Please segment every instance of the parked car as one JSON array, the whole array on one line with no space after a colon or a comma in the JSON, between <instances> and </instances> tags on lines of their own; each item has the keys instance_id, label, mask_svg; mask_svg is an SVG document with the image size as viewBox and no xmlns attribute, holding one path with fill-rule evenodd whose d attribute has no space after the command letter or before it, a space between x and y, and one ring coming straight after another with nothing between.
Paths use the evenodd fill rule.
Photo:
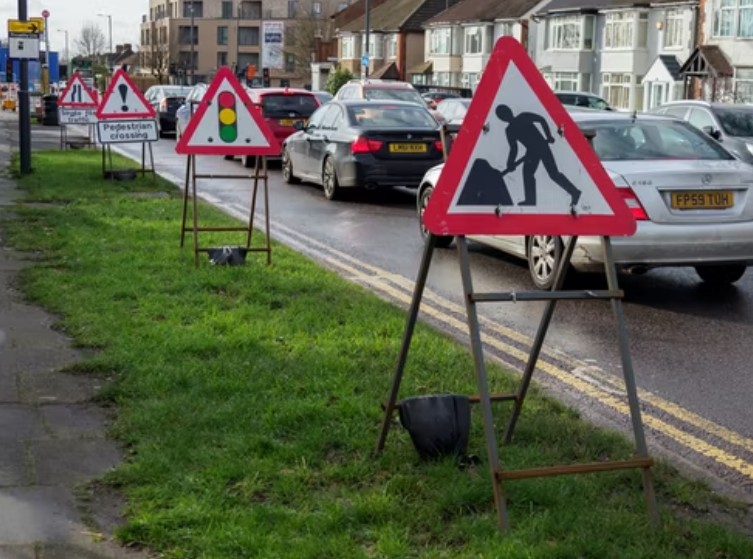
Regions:
<instances>
[{"instance_id":1,"label":"parked car","mask_svg":"<svg viewBox=\"0 0 753 559\"><path fill-rule=\"evenodd\" d=\"M333 99L333 95L326 91L313 91L314 95L319 99L320 105L328 102L332 100Z\"/></svg>"},{"instance_id":2,"label":"parked car","mask_svg":"<svg viewBox=\"0 0 753 559\"><path fill-rule=\"evenodd\" d=\"M446 99L457 99L461 97L456 93L444 91L429 91L421 94L422 98L426 101L428 106L435 110L440 102Z\"/></svg>"},{"instance_id":3,"label":"parked car","mask_svg":"<svg viewBox=\"0 0 753 559\"><path fill-rule=\"evenodd\" d=\"M206 83L199 83L194 85L186 96L182 105L176 111L176 138L180 139L187 126L190 119L196 109L196 105L203 97L208 87Z\"/></svg>"},{"instance_id":4,"label":"parked car","mask_svg":"<svg viewBox=\"0 0 753 559\"><path fill-rule=\"evenodd\" d=\"M305 125L309 118L320 105L318 97L310 91L304 89L286 88L254 88L247 90L252 102L260 109L265 121L281 145L289 136L298 130L297 126ZM254 156L245 156L241 159L245 167L254 167L256 159Z\"/></svg>"},{"instance_id":5,"label":"parked car","mask_svg":"<svg viewBox=\"0 0 753 559\"><path fill-rule=\"evenodd\" d=\"M157 115L157 119L159 136L163 137L168 134L176 134L176 111L184 102L186 97L190 91L190 87L186 86L157 85L148 88L144 95L146 99L153 107Z\"/></svg>"},{"instance_id":6,"label":"parked car","mask_svg":"<svg viewBox=\"0 0 753 559\"><path fill-rule=\"evenodd\" d=\"M604 99L594 94L587 92L559 91L555 91L555 94L563 105L580 107L592 109L612 111L613 110Z\"/></svg>"},{"instance_id":7,"label":"parked car","mask_svg":"<svg viewBox=\"0 0 753 559\"><path fill-rule=\"evenodd\" d=\"M738 158L749 163L753 163L753 106L741 104L713 103L702 101L686 100L667 103L652 110L652 112L682 119L699 129L704 131L723 144L725 148Z\"/></svg>"},{"instance_id":8,"label":"parked car","mask_svg":"<svg viewBox=\"0 0 753 559\"><path fill-rule=\"evenodd\" d=\"M454 128L459 129L470 105L472 99L464 98L448 98L440 102L437 106L435 115L440 123Z\"/></svg>"},{"instance_id":9,"label":"parked car","mask_svg":"<svg viewBox=\"0 0 753 559\"><path fill-rule=\"evenodd\" d=\"M421 95L410 83L392 80L368 79L361 80L355 79L349 81L338 90L335 96L336 100L364 99L371 100L397 100L415 103L426 108L426 103Z\"/></svg>"},{"instance_id":10,"label":"parked car","mask_svg":"<svg viewBox=\"0 0 753 559\"><path fill-rule=\"evenodd\" d=\"M685 122L661 116L597 111L573 111L572 117L581 128L596 131L592 146L638 222L634 236L612 238L615 263L622 269L639 274L657 266L693 266L703 281L717 285L734 283L742 277L753 258L753 167L736 159L717 142ZM474 239L527 260L533 283L540 289L550 289L563 251L563 239L555 236L481 236ZM602 271L604 259L599 237L579 237L571 262L573 268L580 271ZM440 164L425 175L418 190L417 205L422 235L428 235L421 218L442 169ZM452 237L439 237L438 246L449 246Z\"/></svg>"},{"instance_id":11,"label":"parked car","mask_svg":"<svg viewBox=\"0 0 753 559\"><path fill-rule=\"evenodd\" d=\"M303 129L287 138L283 145L282 164L283 179L290 184L304 180L323 185L324 196L331 200L338 198L344 188L362 187L369 189L397 186L417 187L426 171L442 159L442 146L437 123L426 107L403 101L333 100L316 111Z\"/></svg>"}]
</instances>

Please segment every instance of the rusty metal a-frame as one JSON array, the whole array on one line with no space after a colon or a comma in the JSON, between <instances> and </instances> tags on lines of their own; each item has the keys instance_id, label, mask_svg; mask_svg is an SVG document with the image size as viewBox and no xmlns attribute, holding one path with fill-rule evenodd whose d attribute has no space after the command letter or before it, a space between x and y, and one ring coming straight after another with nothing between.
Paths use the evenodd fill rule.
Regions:
<instances>
[{"instance_id":1,"label":"rusty metal a-frame","mask_svg":"<svg viewBox=\"0 0 753 559\"><path fill-rule=\"evenodd\" d=\"M466 236L456 236L459 264L478 391L470 400L481 404L488 460L493 484L493 492L499 529L503 532L509 529L509 520L503 482L520 479L568 474L575 474L637 468L641 470L644 494L650 520L657 525L659 520L651 468L653 460L648 453L630 352L622 305L623 291L619 289L611 242L609 236L602 236L601 240L605 261L607 289L592 291L562 290L569 262L577 240L577 236L570 237L556 272L556 278L550 291L483 293L474 292ZM492 401L513 402L513 408L503 435L504 443L509 444L522 411L525 399L556 305L559 300L610 300L617 328L618 340L635 444L635 455L631 459L574 464L556 465L520 470L504 470L500 460L492 407ZM477 303L500 302L522 302L527 301L547 301L517 392L505 394L492 394L489 390L477 309ZM405 330L389 397L386 403L383 420L376 448L377 455L383 451L395 410L400 406L398 395L437 238L434 234L430 234L426 242L407 318Z\"/></svg>"}]
</instances>

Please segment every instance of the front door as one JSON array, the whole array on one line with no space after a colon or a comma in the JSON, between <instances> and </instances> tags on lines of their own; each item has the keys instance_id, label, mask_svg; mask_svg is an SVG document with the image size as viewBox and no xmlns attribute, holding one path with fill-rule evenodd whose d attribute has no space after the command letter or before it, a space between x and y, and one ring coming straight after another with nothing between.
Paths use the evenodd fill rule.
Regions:
<instances>
[{"instance_id":1,"label":"front door","mask_svg":"<svg viewBox=\"0 0 753 559\"><path fill-rule=\"evenodd\" d=\"M663 82L652 82L651 85L649 100L649 109L652 109L665 103L665 96L666 88L667 84Z\"/></svg>"}]
</instances>

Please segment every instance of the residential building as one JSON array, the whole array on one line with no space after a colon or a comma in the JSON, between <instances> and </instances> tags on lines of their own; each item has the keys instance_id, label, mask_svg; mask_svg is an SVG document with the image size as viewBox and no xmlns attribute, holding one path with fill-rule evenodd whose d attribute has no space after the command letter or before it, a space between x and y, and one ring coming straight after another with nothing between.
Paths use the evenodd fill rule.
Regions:
<instances>
[{"instance_id":1,"label":"residential building","mask_svg":"<svg viewBox=\"0 0 753 559\"><path fill-rule=\"evenodd\" d=\"M463 0L428 20L425 25L425 64L410 72L412 83L452 87L459 87L475 90L497 40L502 36L513 36L523 44L528 45L530 38L529 18L546 4L549 0L517 0L502 2L498 0Z\"/></svg>"},{"instance_id":2,"label":"residential building","mask_svg":"<svg viewBox=\"0 0 753 559\"><path fill-rule=\"evenodd\" d=\"M588 91L601 96L617 109L645 110L670 100L683 97L682 79L679 70L681 63L687 59L695 45L696 5L695 1L657 0L649 4L640 1L612 0L553 0L537 15L539 30L536 39L535 60L554 90Z\"/></svg>"},{"instance_id":3,"label":"residential building","mask_svg":"<svg viewBox=\"0 0 753 559\"><path fill-rule=\"evenodd\" d=\"M310 83L310 64L312 56L316 58L318 52L325 52L320 43L325 39L332 14L347 7L348 0L162 0L149 0L149 14L142 17L141 34L142 66L144 70L176 83L188 83L209 80L220 66L230 66L240 76L259 76L262 72L263 22L280 22L284 31L274 59L277 63L269 71L272 85L302 85Z\"/></svg>"},{"instance_id":4,"label":"residential building","mask_svg":"<svg viewBox=\"0 0 753 559\"><path fill-rule=\"evenodd\" d=\"M337 30L339 46L339 64L356 75L362 75L362 58L367 54L368 60L368 76L375 78L386 78L406 80L408 69L424 62L424 34L423 23L447 7L455 4L458 0L386 0L371 7L369 17L369 39L366 45L365 22L365 14L360 15ZM357 6L348 9L355 11Z\"/></svg>"}]
</instances>

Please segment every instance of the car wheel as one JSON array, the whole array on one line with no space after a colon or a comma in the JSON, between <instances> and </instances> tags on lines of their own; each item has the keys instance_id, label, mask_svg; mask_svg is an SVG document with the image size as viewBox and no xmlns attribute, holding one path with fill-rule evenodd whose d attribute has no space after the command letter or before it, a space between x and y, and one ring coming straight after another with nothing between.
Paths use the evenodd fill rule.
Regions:
<instances>
[{"instance_id":1,"label":"car wheel","mask_svg":"<svg viewBox=\"0 0 753 559\"><path fill-rule=\"evenodd\" d=\"M335 168L333 157L327 157L324 162L322 174L322 184L325 197L329 200L338 200L341 196L342 190L339 186Z\"/></svg>"},{"instance_id":2,"label":"car wheel","mask_svg":"<svg viewBox=\"0 0 753 559\"><path fill-rule=\"evenodd\" d=\"M703 281L711 285L719 286L732 284L741 279L745 272L747 267L742 264L732 264L728 265L703 265L695 266L696 272Z\"/></svg>"},{"instance_id":3,"label":"car wheel","mask_svg":"<svg viewBox=\"0 0 753 559\"><path fill-rule=\"evenodd\" d=\"M224 160L229 160L231 161L235 159L235 156L233 155L225 155L223 156Z\"/></svg>"},{"instance_id":4,"label":"car wheel","mask_svg":"<svg viewBox=\"0 0 753 559\"><path fill-rule=\"evenodd\" d=\"M255 168L256 162L256 156L251 156L247 155L242 157L242 162L244 167L247 168Z\"/></svg>"},{"instance_id":5,"label":"car wheel","mask_svg":"<svg viewBox=\"0 0 753 559\"><path fill-rule=\"evenodd\" d=\"M423 219L424 213L428 204L429 199L433 191L433 187L427 186L419 191L418 202L418 212L420 232L423 239L426 240L430 234L429 230L425 227ZM453 236L439 236L436 237L436 246L439 248L446 248L450 246L454 238Z\"/></svg>"},{"instance_id":6,"label":"car wheel","mask_svg":"<svg viewBox=\"0 0 753 559\"><path fill-rule=\"evenodd\" d=\"M293 170L292 162L287 148L283 150L282 157L282 174L283 178L287 184L296 184L300 183L300 179L299 179L294 175Z\"/></svg>"},{"instance_id":7,"label":"car wheel","mask_svg":"<svg viewBox=\"0 0 753 559\"><path fill-rule=\"evenodd\" d=\"M527 250L529 270L534 285L541 290L548 290L552 288L558 266L562 257L563 249L563 245L562 241L559 237L546 235L538 235L529 237Z\"/></svg>"}]
</instances>

